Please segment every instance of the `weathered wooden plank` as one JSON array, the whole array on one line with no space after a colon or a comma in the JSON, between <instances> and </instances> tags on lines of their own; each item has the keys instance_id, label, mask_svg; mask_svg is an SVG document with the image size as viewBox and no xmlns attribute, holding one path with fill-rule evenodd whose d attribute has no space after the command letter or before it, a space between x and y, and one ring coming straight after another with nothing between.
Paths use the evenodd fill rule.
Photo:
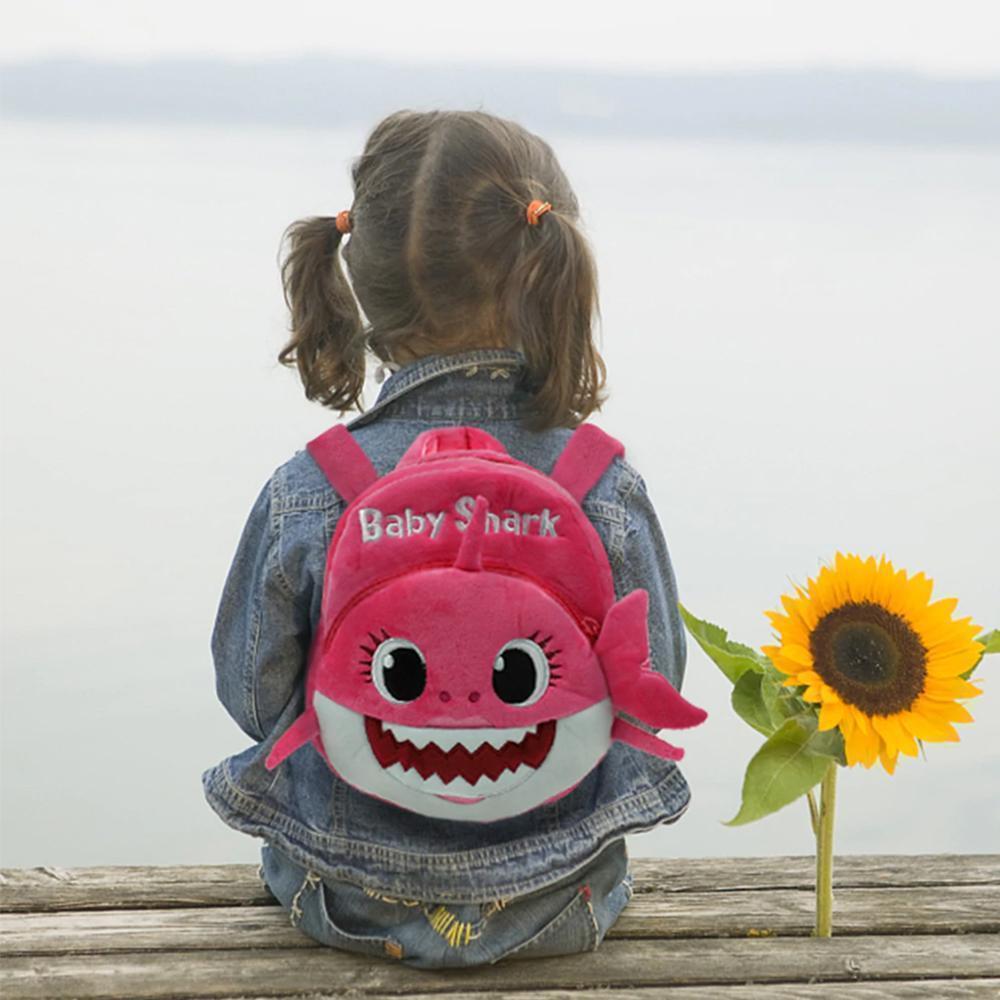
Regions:
<instances>
[{"instance_id":1,"label":"weathered wooden plank","mask_svg":"<svg viewBox=\"0 0 1000 1000\"><path fill-rule=\"evenodd\" d=\"M310 947L314 942L289 925L285 911L275 905L263 907L230 907L11 914L0 915L0 952L6 955L100 953L147 950L216 949ZM724 892L643 895L634 897L610 932L610 938L681 938L809 935L813 927L814 897L810 890L771 890L758 893ZM836 930L839 935L985 933L1000 932L1000 892L985 886L953 886L928 889L843 889L836 893Z\"/></svg>"},{"instance_id":2,"label":"weathered wooden plank","mask_svg":"<svg viewBox=\"0 0 1000 1000\"><path fill-rule=\"evenodd\" d=\"M767 1000L887 1000L993 1000L1000 996L1000 979L972 979L964 980L902 982L886 981L851 983L815 983L769 984L766 991ZM582 989L503 992L502 1000L649 1000L762 1000L761 988L756 985L713 985L706 987L654 987L637 990L594 990ZM407 993L407 1000L465 1000L468 992L457 993ZM396 1000L399 994L365 993L364 1000ZM342 993L310 994L309 1000L342 1000ZM267 1000L262 997L246 997L241 1000Z\"/></svg>"},{"instance_id":3,"label":"weathered wooden plank","mask_svg":"<svg viewBox=\"0 0 1000 1000\"><path fill-rule=\"evenodd\" d=\"M508 988L515 976L518 989L639 988L658 986L791 982L833 982L1000 977L1000 953L995 935L957 935L946 938L733 939L723 949L713 940L660 941L609 940L595 953L511 962L469 969L419 970L381 959L376 960L325 949L128 953L115 956L113 961L97 961L93 956L19 957L5 959L0 980L5 998L130 998L136 1000L179 996L230 997L264 992L271 997L315 993L381 992L391 994L462 992L470 996Z\"/></svg>"},{"instance_id":4,"label":"weathered wooden plank","mask_svg":"<svg viewBox=\"0 0 1000 1000\"><path fill-rule=\"evenodd\" d=\"M50 866L25 869L0 869L0 912L19 912L39 910L102 909L209 906L260 905L275 902L257 875L257 867L250 865L200 866L114 866L65 869Z\"/></svg>"},{"instance_id":5,"label":"weathered wooden plank","mask_svg":"<svg viewBox=\"0 0 1000 1000\"><path fill-rule=\"evenodd\" d=\"M667 894L652 892L634 895L611 932L623 937L736 937L768 935L791 936L811 934L815 918L815 890L774 889L756 892L730 891ZM837 934L905 934L1000 933L1000 891L994 886L941 886L909 888L842 888L834 891L834 924Z\"/></svg>"},{"instance_id":6,"label":"weathered wooden plank","mask_svg":"<svg viewBox=\"0 0 1000 1000\"><path fill-rule=\"evenodd\" d=\"M678 859L635 858L631 860L637 893L666 891L671 892L753 890L776 888L813 888L815 876L815 859L810 856L785 857ZM1000 854L966 855L856 855L836 857L834 867L834 887L855 888L876 886L902 887L962 885L1000 885Z\"/></svg>"},{"instance_id":7,"label":"weathered wooden plank","mask_svg":"<svg viewBox=\"0 0 1000 1000\"><path fill-rule=\"evenodd\" d=\"M42 910L261 905L271 901L253 865L220 865L216 866L55 868L7 869L0 871L0 911L19 912ZM768 858L688 859L632 859L637 894L663 892L754 890L773 888L811 888L815 862L809 857ZM934 855L894 856L873 855L836 858L835 887L894 886L1000 885L1000 855Z\"/></svg>"}]
</instances>

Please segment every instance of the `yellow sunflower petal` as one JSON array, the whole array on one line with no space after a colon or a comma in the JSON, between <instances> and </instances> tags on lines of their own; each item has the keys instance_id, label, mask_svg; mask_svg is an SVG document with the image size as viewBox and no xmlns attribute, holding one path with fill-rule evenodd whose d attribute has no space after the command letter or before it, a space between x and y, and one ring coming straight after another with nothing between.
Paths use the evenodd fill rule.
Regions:
<instances>
[{"instance_id":1,"label":"yellow sunflower petal","mask_svg":"<svg viewBox=\"0 0 1000 1000\"><path fill-rule=\"evenodd\" d=\"M965 672L978 661L980 654L977 649L968 649L963 652L940 658L932 657L928 658L926 665L927 672L930 676L940 678L953 677Z\"/></svg>"},{"instance_id":2,"label":"yellow sunflower petal","mask_svg":"<svg viewBox=\"0 0 1000 1000\"><path fill-rule=\"evenodd\" d=\"M836 585L836 579L834 575L828 568L824 567L817 576L815 588L816 600L822 612L825 613L835 609L843 603Z\"/></svg>"},{"instance_id":3,"label":"yellow sunflower petal","mask_svg":"<svg viewBox=\"0 0 1000 1000\"><path fill-rule=\"evenodd\" d=\"M911 709L901 714L901 719L906 727L915 737L926 741L941 742L959 742L959 735L949 721L927 711L928 702L921 697Z\"/></svg>"},{"instance_id":4,"label":"yellow sunflower petal","mask_svg":"<svg viewBox=\"0 0 1000 1000\"><path fill-rule=\"evenodd\" d=\"M852 713L853 719L858 728L867 733L870 727L870 717L865 713L859 709L852 707Z\"/></svg>"},{"instance_id":5,"label":"yellow sunflower petal","mask_svg":"<svg viewBox=\"0 0 1000 1000\"><path fill-rule=\"evenodd\" d=\"M877 759L882 742L879 736L873 728L869 727L868 731L862 732L859 729L862 749L862 762L866 768L872 767Z\"/></svg>"},{"instance_id":6,"label":"yellow sunflower petal","mask_svg":"<svg viewBox=\"0 0 1000 1000\"><path fill-rule=\"evenodd\" d=\"M853 732L857 727L855 719L856 717L852 706L843 705L844 711L841 720L839 724L842 732L846 735Z\"/></svg>"},{"instance_id":7,"label":"yellow sunflower petal","mask_svg":"<svg viewBox=\"0 0 1000 1000\"><path fill-rule=\"evenodd\" d=\"M897 740L895 744L895 749L907 756L916 758L918 755L919 749L916 741L909 732L902 724L897 713L897 715L890 717L897 735Z\"/></svg>"},{"instance_id":8,"label":"yellow sunflower petal","mask_svg":"<svg viewBox=\"0 0 1000 1000\"><path fill-rule=\"evenodd\" d=\"M919 572L912 577L908 581L902 595L904 603L904 614L911 621L919 620L928 605L933 586L933 581L927 578L923 572Z\"/></svg>"},{"instance_id":9,"label":"yellow sunflower petal","mask_svg":"<svg viewBox=\"0 0 1000 1000\"><path fill-rule=\"evenodd\" d=\"M819 618L819 613L810 594L796 584L796 590L799 597L798 609L804 623L810 633L815 628Z\"/></svg>"},{"instance_id":10,"label":"yellow sunflower petal","mask_svg":"<svg viewBox=\"0 0 1000 1000\"><path fill-rule=\"evenodd\" d=\"M840 722L843 717L846 708L841 704L830 702L824 702L819 712L818 731L826 731L835 728Z\"/></svg>"},{"instance_id":11,"label":"yellow sunflower petal","mask_svg":"<svg viewBox=\"0 0 1000 1000\"><path fill-rule=\"evenodd\" d=\"M870 721L883 740L887 749L893 753L902 752L909 756L916 756L918 751L916 743L912 736L901 724L897 716L873 716Z\"/></svg>"},{"instance_id":12,"label":"yellow sunflower petal","mask_svg":"<svg viewBox=\"0 0 1000 1000\"><path fill-rule=\"evenodd\" d=\"M798 644L785 642L782 648L782 654L785 658L808 668L813 666L813 658L811 652L806 648Z\"/></svg>"},{"instance_id":13,"label":"yellow sunflower petal","mask_svg":"<svg viewBox=\"0 0 1000 1000\"><path fill-rule=\"evenodd\" d=\"M792 662L784 658L781 654L781 646L760 646L761 651L768 657L777 670L783 673L790 674L798 673L802 669L801 665Z\"/></svg>"},{"instance_id":14,"label":"yellow sunflower petal","mask_svg":"<svg viewBox=\"0 0 1000 1000\"><path fill-rule=\"evenodd\" d=\"M948 701L958 698L965 698L974 697L982 693L981 689L959 677L942 678L932 677L926 677L922 694L931 699L939 701Z\"/></svg>"},{"instance_id":15,"label":"yellow sunflower petal","mask_svg":"<svg viewBox=\"0 0 1000 1000\"><path fill-rule=\"evenodd\" d=\"M878 565L873 557L869 557L865 564L865 586L867 597L865 599L878 604L882 604L882 589L879 569Z\"/></svg>"},{"instance_id":16,"label":"yellow sunflower petal","mask_svg":"<svg viewBox=\"0 0 1000 1000\"><path fill-rule=\"evenodd\" d=\"M847 574L849 591L853 601L860 603L870 598L870 589L868 577L864 562L858 556L849 556Z\"/></svg>"},{"instance_id":17,"label":"yellow sunflower petal","mask_svg":"<svg viewBox=\"0 0 1000 1000\"><path fill-rule=\"evenodd\" d=\"M977 635L982 631L982 627L972 622L970 617L958 621L950 620L932 628L921 627L919 631L922 642L928 650L933 651L950 647L956 644L970 646Z\"/></svg>"},{"instance_id":18,"label":"yellow sunflower petal","mask_svg":"<svg viewBox=\"0 0 1000 1000\"><path fill-rule=\"evenodd\" d=\"M959 703L951 701L937 701L929 700L921 703L923 714L937 721L958 722L972 722L972 717L967 708Z\"/></svg>"},{"instance_id":19,"label":"yellow sunflower petal","mask_svg":"<svg viewBox=\"0 0 1000 1000\"><path fill-rule=\"evenodd\" d=\"M786 613L790 619L795 617L797 601L791 594L782 594L780 599Z\"/></svg>"},{"instance_id":20,"label":"yellow sunflower petal","mask_svg":"<svg viewBox=\"0 0 1000 1000\"><path fill-rule=\"evenodd\" d=\"M897 751L886 748L882 748L879 752L879 757L884 768L891 776L894 772L898 755Z\"/></svg>"},{"instance_id":21,"label":"yellow sunflower petal","mask_svg":"<svg viewBox=\"0 0 1000 1000\"><path fill-rule=\"evenodd\" d=\"M819 685L811 684L806 689L801 696L805 701L814 702L821 702L822 697Z\"/></svg>"},{"instance_id":22,"label":"yellow sunflower petal","mask_svg":"<svg viewBox=\"0 0 1000 1000\"><path fill-rule=\"evenodd\" d=\"M803 684L814 685L820 686L823 682L821 676L813 670L809 669L800 669L798 676L799 682Z\"/></svg>"},{"instance_id":23,"label":"yellow sunflower petal","mask_svg":"<svg viewBox=\"0 0 1000 1000\"><path fill-rule=\"evenodd\" d=\"M927 647L927 660L942 660L957 655L974 652L977 659L982 655L983 644L971 642L963 638L961 639L954 639L948 642L938 644Z\"/></svg>"},{"instance_id":24,"label":"yellow sunflower petal","mask_svg":"<svg viewBox=\"0 0 1000 1000\"><path fill-rule=\"evenodd\" d=\"M957 606L958 598L945 598L927 606L922 612L916 624L918 628L930 630L938 628L950 621Z\"/></svg>"},{"instance_id":25,"label":"yellow sunflower petal","mask_svg":"<svg viewBox=\"0 0 1000 1000\"><path fill-rule=\"evenodd\" d=\"M862 763L865 755L865 743L864 736L856 730L849 733L845 732L844 737L845 758L848 766L854 766L859 763Z\"/></svg>"},{"instance_id":26,"label":"yellow sunflower petal","mask_svg":"<svg viewBox=\"0 0 1000 1000\"><path fill-rule=\"evenodd\" d=\"M778 612L771 610L765 610L764 614L780 632L790 621L790 619Z\"/></svg>"},{"instance_id":27,"label":"yellow sunflower petal","mask_svg":"<svg viewBox=\"0 0 1000 1000\"><path fill-rule=\"evenodd\" d=\"M837 591L840 597L840 602L844 603L861 599L855 596L854 588L855 582L856 556L836 552L835 561L835 571Z\"/></svg>"},{"instance_id":28,"label":"yellow sunflower petal","mask_svg":"<svg viewBox=\"0 0 1000 1000\"><path fill-rule=\"evenodd\" d=\"M883 553L876 568L873 583L873 598L876 603L884 606L887 602L892 580L894 576L894 569Z\"/></svg>"},{"instance_id":29,"label":"yellow sunflower petal","mask_svg":"<svg viewBox=\"0 0 1000 1000\"><path fill-rule=\"evenodd\" d=\"M823 697L823 701L831 703L838 704L842 702L842 699L835 689L824 683L821 686L821 693Z\"/></svg>"}]
</instances>

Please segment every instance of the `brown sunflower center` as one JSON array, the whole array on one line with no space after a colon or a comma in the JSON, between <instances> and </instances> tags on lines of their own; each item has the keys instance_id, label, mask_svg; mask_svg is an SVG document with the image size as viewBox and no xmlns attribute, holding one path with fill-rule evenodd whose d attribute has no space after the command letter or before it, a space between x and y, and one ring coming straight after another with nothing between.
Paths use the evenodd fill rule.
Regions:
<instances>
[{"instance_id":1,"label":"brown sunflower center","mask_svg":"<svg viewBox=\"0 0 1000 1000\"><path fill-rule=\"evenodd\" d=\"M843 700L870 715L891 715L909 708L922 691L926 674L926 650L917 634L904 619L876 603L867 601L847 603L825 615L817 624L809 637L815 670Z\"/></svg>"}]
</instances>

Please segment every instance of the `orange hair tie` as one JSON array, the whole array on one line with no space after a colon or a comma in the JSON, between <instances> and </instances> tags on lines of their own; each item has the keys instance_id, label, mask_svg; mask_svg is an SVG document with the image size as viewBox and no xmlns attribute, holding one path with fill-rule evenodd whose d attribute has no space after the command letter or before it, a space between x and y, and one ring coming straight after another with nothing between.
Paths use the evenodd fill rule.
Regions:
<instances>
[{"instance_id":1,"label":"orange hair tie","mask_svg":"<svg viewBox=\"0 0 1000 1000\"><path fill-rule=\"evenodd\" d=\"M336 227L341 234L345 234L351 232L352 226L352 222L349 210L341 210L336 217Z\"/></svg>"},{"instance_id":2,"label":"orange hair tie","mask_svg":"<svg viewBox=\"0 0 1000 1000\"><path fill-rule=\"evenodd\" d=\"M550 202L535 199L527 206L526 213L527 220L530 225L538 225L540 217L553 209Z\"/></svg>"}]
</instances>

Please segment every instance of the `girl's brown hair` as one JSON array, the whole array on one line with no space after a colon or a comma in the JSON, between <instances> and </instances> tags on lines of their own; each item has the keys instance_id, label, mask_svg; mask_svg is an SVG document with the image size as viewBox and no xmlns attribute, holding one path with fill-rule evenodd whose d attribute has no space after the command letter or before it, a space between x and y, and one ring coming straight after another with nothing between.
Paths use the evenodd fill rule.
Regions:
<instances>
[{"instance_id":1,"label":"girl's brown hair","mask_svg":"<svg viewBox=\"0 0 1000 1000\"><path fill-rule=\"evenodd\" d=\"M341 237L334 217L307 218L292 224L285 234L289 245L282 264L283 291L291 314L291 335L278 360L297 367L308 397L340 412L360 406L367 349L384 361L452 353L477 347L514 347L527 357L521 385L528 390L524 418L529 427L575 426L603 404L606 368L593 342L593 322L599 316L596 269L592 253L579 227L576 198L549 144L515 123L480 111L400 111L377 124L352 168L354 194L351 235L343 251L352 280L349 286L338 257ZM531 226L524 212L534 198L550 202L553 208ZM370 325L363 326L358 301Z\"/></svg>"}]
</instances>

